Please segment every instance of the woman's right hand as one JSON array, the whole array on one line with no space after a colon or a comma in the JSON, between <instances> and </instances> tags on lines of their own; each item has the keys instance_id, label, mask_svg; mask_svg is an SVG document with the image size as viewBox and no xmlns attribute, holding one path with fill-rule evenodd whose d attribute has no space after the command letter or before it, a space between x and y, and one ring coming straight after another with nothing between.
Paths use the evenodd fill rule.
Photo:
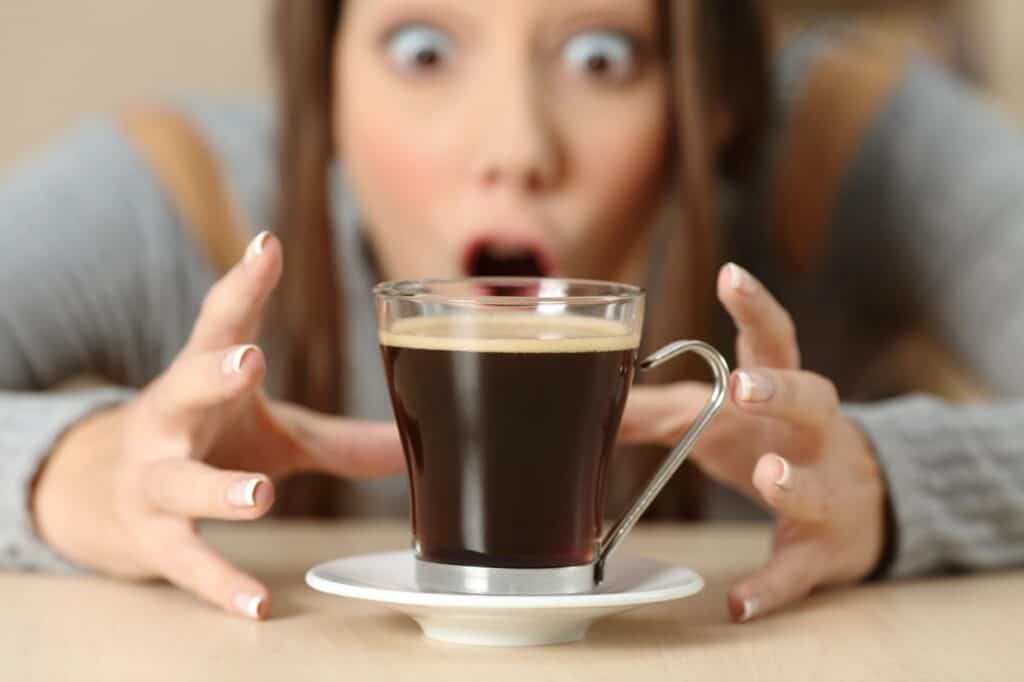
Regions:
<instances>
[{"instance_id":1,"label":"woman's right hand","mask_svg":"<svg viewBox=\"0 0 1024 682\"><path fill-rule=\"evenodd\" d=\"M280 277L283 260L279 241L265 232L251 242L244 258L209 291L188 342L170 367L129 403L94 415L75 426L61 440L37 478L31 503L38 532L56 551L82 565L125 579L162 577L232 612L253 618L265 618L270 604L266 586L235 568L202 541L195 531L195 519L249 520L265 515L274 501L273 479L298 471L323 471L347 477L373 477L400 471L404 465L397 429L390 423L360 422L316 414L303 408L268 401L261 388L266 366L262 353L254 344L262 308Z\"/></svg>"}]
</instances>

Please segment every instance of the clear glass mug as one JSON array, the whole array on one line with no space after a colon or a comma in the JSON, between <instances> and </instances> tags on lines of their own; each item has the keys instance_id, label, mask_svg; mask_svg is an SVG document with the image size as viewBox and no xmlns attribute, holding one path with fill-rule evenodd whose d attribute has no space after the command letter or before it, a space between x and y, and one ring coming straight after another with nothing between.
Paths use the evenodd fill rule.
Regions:
<instances>
[{"instance_id":1,"label":"clear glass mug","mask_svg":"<svg viewBox=\"0 0 1024 682\"><path fill-rule=\"evenodd\" d=\"M601 581L606 560L692 450L695 441L724 402L730 370L716 349L700 341L677 341L638 363L645 297L643 289L621 284L585 280L494 277L387 282L375 288L379 337L393 407L408 464L417 581L422 589L481 594L566 594L592 591ZM610 458L633 375L688 352L698 353L714 373L714 389L701 414L627 512L602 536L603 509Z\"/></svg>"}]
</instances>

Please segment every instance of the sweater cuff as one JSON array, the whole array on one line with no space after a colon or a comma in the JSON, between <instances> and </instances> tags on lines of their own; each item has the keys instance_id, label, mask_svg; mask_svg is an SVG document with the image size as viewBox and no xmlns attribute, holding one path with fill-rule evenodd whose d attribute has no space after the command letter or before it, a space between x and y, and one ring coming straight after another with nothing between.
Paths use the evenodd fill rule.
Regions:
<instances>
[{"instance_id":1,"label":"sweater cuff","mask_svg":"<svg viewBox=\"0 0 1024 682\"><path fill-rule=\"evenodd\" d=\"M934 571L942 565L938 524L942 517L942 500L932 482L936 466L952 454L948 450L957 441L948 439L933 414L937 401L921 397L911 397L870 405L843 405L843 413L858 423L871 443L885 478L892 525L889 529L891 550L888 567L882 567L879 577L905 577Z\"/></svg>"},{"instance_id":2,"label":"sweater cuff","mask_svg":"<svg viewBox=\"0 0 1024 682\"><path fill-rule=\"evenodd\" d=\"M891 510L890 538L892 553L889 566L882 565L878 574L890 577L905 577L951 569L966 569L1005 565L1017 560L1016 554L1022 547L1015 531L1022 525L1005 523L1019 513L1020 493L1006 477L1013 467L999 465L1004 460L1016 459L1018 452L1005 446L1020 441L1000 436L1020 422L1021 405L1003 409L995 406L955 407L930 397L910 396L868 405L843 405L843 413L858 423L870 441L886 480Z\"/></svg>"},{"instance_id":3,"label":"sweater cuff","mask_svg":"<svg viewBox=\"0 0 1024 682\"><path fill-rule=\"evenodd\" d=\"M92 413L127 400L134 394L131 390L113 387L105 387L62 393L26 393L0 392L0 569L38 570L70 574L85 572L81 568L56 554L36 533L30 509L30 496L35 477L57 442L69 428Z\"/></svg>"}]
</instances>

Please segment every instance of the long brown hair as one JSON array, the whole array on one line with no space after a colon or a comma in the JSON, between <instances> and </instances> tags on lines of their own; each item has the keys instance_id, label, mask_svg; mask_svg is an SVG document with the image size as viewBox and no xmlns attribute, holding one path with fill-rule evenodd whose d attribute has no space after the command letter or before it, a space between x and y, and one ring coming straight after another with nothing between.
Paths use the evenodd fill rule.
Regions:
<instances>
[{"instance_id":1,"label":"long brown hair","mask_svg":"<svg viewBox=\"0 0 1024 682\"><path fill-rule=\"evenodd\" d=\"M679 197L682 201L680 227L669 248L669 259L659 291L688 291L686 299L676 297L657 303L647 343L654 345L679 337L707 337L717 248L715 242L715 178L723 175L741 183L752 168L767 121L771 90L767 30L758 0L656 0L673 78L674 172L680 179ZM344 393L340 388L346 338L344 300L337 279L336 247L331 226L328 179L332 158L333 51L344 0L278 0L273 22L278 69L280 128L279 149L280 195L275 226L292 266L286 267L272 314L286 360L285 394L294 401L327 413L344 413ZM284 511L329 514L338 512L331 482L308 478L282 491ZM734 124L731 137L713 160L705 129L713 105L728 111ZM679 379L687 370L677 367L654 377L657 382ZM681 509L679 514L693 516L693 509ZM696 503L696 495L683 495Z\"/></svg>"}]
</instances>

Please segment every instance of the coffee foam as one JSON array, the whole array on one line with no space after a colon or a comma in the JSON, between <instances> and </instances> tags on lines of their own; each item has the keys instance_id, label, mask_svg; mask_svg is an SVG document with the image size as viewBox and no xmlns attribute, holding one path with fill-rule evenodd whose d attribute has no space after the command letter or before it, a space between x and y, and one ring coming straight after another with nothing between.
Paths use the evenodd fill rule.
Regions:
<instances>
[{"instance_id":1,"label":"coffee foam","mask_svg":"<svg viewBox=\"0 0 1024 682\"><path fill-rule=\"evenodd\" d=\"M412 318L395 321L389 330L379 332L380 343L384 346L429 350L463 351L505 353L571 353L617 351L634 349L639 346L639 335L621 322L570 315L549 316L542 314L519 313L500 315L460 315Z\"/></svg>"}]
</instances>

